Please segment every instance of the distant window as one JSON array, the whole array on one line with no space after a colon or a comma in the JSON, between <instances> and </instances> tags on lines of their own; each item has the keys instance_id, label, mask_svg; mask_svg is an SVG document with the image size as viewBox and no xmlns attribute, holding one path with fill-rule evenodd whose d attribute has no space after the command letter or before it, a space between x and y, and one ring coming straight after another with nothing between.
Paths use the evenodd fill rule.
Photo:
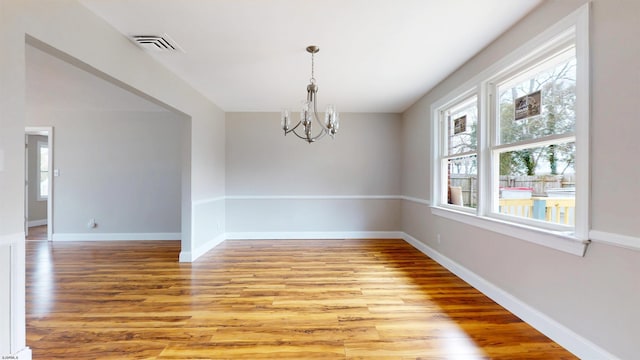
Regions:
<instances>
[{"instance_id":1,"label":"distant window","mask_svg":"<svg viewBox=\"0 0 640 360\"><path fill-rule=\"evenodd\" d=\"M48 143L39 141L37 144L38 183L38 200L48 200L49 184L49 152Z\"/></svg>"}]
</instances>

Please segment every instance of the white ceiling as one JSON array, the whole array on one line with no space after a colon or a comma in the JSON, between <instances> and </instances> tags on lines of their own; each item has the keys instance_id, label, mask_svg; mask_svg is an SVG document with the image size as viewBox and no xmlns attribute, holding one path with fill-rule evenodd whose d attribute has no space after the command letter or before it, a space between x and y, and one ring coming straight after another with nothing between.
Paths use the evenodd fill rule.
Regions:
<instances>
[{"instance_id":1,"label":"white ceiling","mask_svg":"<svg viewBox=\"0 0 640 360\"><path fill-rule=\"evenodd\" d=\"M319 87L319 101L321 108L331 102L342 112L401 112L539 4L541 0L190 0L79 0L87 7L124 35L167 33L184 49L184 53L149 53L154 57L226 111L278 111L284 107L296 109L306 95L306 86L310 77L310 56L304 49L309 45L318 45L321 50L316 56L316 77Z\"/></svg>"}]
</instances>

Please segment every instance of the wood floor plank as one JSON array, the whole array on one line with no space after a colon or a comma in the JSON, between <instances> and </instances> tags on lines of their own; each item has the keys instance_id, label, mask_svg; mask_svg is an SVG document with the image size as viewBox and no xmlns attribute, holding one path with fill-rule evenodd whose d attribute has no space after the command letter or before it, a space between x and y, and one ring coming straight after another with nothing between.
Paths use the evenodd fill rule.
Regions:
<instances>
[{"instance_id":1,"label":"wood floor plank","mask_svg":"<svg viewBox=\"0 0 640 360\"><path fill-rule=\"evenodd\" d=\"M385 239L345 240L226 241L191 264L178 263L179 242L27 242L27 342L37 359L435 359L576 359L571 354L415 249L401 240Z\"/></svg>"}]
</instances>

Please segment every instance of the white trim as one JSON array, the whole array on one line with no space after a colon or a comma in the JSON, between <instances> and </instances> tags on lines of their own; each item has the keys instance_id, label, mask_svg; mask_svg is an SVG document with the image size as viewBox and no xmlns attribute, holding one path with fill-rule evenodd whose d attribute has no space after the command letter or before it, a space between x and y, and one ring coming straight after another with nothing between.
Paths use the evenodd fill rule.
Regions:
<instances>
[{"instance_id":1,"label":"white trim","mask_svg":"<svg viewBox=\"0 0 640 360\"><path fill-rule=\"evenodd\" d=\"M192 262L200 257L226 240L225 234L221 234L216 237L210 240L206 243L200 246L193 251L181 251L179 258L179 262Z\"/></svg>"},{"instance_id":2,"label":"white trim","mask_svg":"<svg viewBox=\"0 0 640 360\"><path fill-rule=\"evenodd\" d=\"M25 233L23 232L19 232L19 233L0 235L0 246L11 246L21 241L24 241L25 237Z\"/></svg>"},{"instance_id":3,"label":"white trim","mask_svg":"<svg viewBox=\"0 0 640 360\"><path fill-rule=\"evenodd\" d=\"M32 352L30 348L26 347L10 355L6 355L0 354L0 359L24 360L31 360L32 358Z\"/></svg>"},{"instance_id":4,"label":"white trim","mask_svg":"<svg viewBox=\"0 0 640 360\"><path fill-rule=\"evenodd\" d=\"M627 249L635 250L640 252L640 237L637 237L614 233L606 232L605 231L591 230L589 233L589 238L594 242L621 247Z\"/></svg>"},{"instance_id":5,"label":"white trim","mask_svg":"<svg viewBox=\"0 0 640 360\"><path fill-rule=\"evenodd\" d=\"M429 205L431 201L412 197L399 195L231 195L193 201L192 205L194 206L226 200L406 200Z\"/></svg>"},{"instance_id":6,"label":"white trim","mask_svg":"<svg viewBox=\"0 0 640 360\"><path fill-rule=\"evenodd\" d=\"M195 261L200 257L226 240L290 240L294 239L305 240L333 240L356 239L402 239L404 233L397 231L349 231L345 232L232 232L222 234L202 245L193 251L181 251L179 258L179 262L191 262Z\"/></svg>"},{"instance_id":7,"label":"white trim","mask_svg":"<svg viewBox=\"0 0 640 360\"><path fill-rule=\"evenodd\" d=\"M432 214L473 226L544 246L579 256L584 256L588 244L588 240L580 240L562 233L549 231L512 222L503 221L496 219L485 217L481 217L463 212L450 210L439 207L432 207Z\"/></svg>"},{"instance_id":8,"label":"white trim","mask_svg":"<svg viewBox=\"0 0 640 360\"><path fill-rule=\"evenodd\" d=\"M222 196L218 197L210 198L206 199L196 200L192 202L192 207L210 203L213 203L219 201L223 201L227 198L225 196Z\"/></svg>"},{"instance_id":9,"label":"white trim","mask_svg":"<svg viewBox=\"0 0 640 360\"><path fill-rule=\"evenodd\" d=\"M179 262L183 262L187 263L195 261L195 258L193 258L192 253L193 252L181 250L180 254L179 255Z\"/></svg>"},{"instance_id":10,"label":"white trim","mask_svg":"<svg viewBox=\"0 0 640 360\"><path fill-rule=\"evenodd\" d=\"M401 239L403 234L402 232L396 231L339 231L335 232L236 232L226 233L225 235L227 240L237 240L241 239L245 240L268 240L281 239L285 240L296 239L312 240L324 239L328 240L333 239L339 240L344 239Z\"/></svg>"},{"instance_id":11,"label":"white trim","mask_svg":"<svg viewBox=\"0 0 640 360\"><path fill-rule=\"evenodd\" d=\"M233 195L225 197L228 200L399 200L404 198L398 195L282 195L268 196L246 195Z\"/></svg>"},{"instance_id":12,"label":"white trim","mask_svg":"<svg viewBox=\"0 0 640 360\"><path fill-rule=\"evenodd\" d=\"M182 233L179 232L175 233L57 233L53 235L53 240L56 241L120 241L161 240L181 240L182 236Z\"/></svg>"},{"instance_id":13,"label":"white trim","mask_svg":"<svg viewBox=\"0 0 640 360\"><path fill-rule=\"evenodd\" d=\"M48 223L48 219L41 219L39 220L32 220L27 222L28 227L34 227L38 226L47 225Z\"/></svg>"},{"instance_id":14,"label":"white trim","mask_svg":"<svg viewBox=\"0 0 640 360\"><path fill-rule=\"evenodd\" d=\"M431 205L431 201L429 200L423 199L407 196L402 196L400 197L403 201L404 200L412 202L419 204L430 206Z\"/></svg>"},{"instance_id":15,"label":"white trim","mask_svg":"<svg viewBox=\"0 0 640 360\"><path fill-rule=\"evenodd\" d=\"M26 295L25 291L26 285L26 277L25 272L26 266L25 233L20 233L10 236L14 239L9 239L10 257L10 301L9 305L10 309L10 351L14 352L22 352L26 346Z\"/></svg>"},{"instance_id":16,"label":"white trim","mask_svg":"<svg viewBox=\"0 0 640 360\"><path fill-rule=\"evenodd\" d=\"M0 235L0 246L6 247L10 257L8 264L4 264L10 275L9 280L9 291L7 295L9 298L9 317L8 321L9 333L9 350L14 352L18 349L22 349L26 344L26 316L25 305L26 307L25 292L26 281L25 274L26 265L25 248L25 232L19 232L19 233Z\"/></svg>"},{"instance_id":17,"label":"white trim","mask_svg":"<svg viewBox=\"0 0 640 360\"><path fill-rule=\"evenodd\" d=\"M571 15L575 20L575 34L576 58L579 63L576 75L576 151L575 165L577 190L576 195L576 203L580 205L575 208L575 231L576 237L584 239L588 238L590 227L590 179L591 175L590 166L591 151L590 140L590 129L591 125L590 112L591 103L590 64L589 30L590 16L590 1L582 6Z\"/></svg>"},{"instance_id":18,"label":"white trim","mask_svg":"<svg viewBox=\"0 0 640 360\"><path fill-rule=\"evenodd\" d=\"M530 325L580 358L587 359L619 359L613 355L545 314L534 308L470 270L409 235L405 233L403 239L413 246L490 298L517 316Z\"/></svg>"}]
</instances>

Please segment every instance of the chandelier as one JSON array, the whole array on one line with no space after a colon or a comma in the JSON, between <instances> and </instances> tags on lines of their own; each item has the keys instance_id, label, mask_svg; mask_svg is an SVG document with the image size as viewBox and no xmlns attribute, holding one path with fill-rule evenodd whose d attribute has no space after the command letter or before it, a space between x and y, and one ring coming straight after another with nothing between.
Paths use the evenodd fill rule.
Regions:
<instances>
[{"instance_id":1,"label":"chandelier","mask_svg":"<svg viewBox=\"0 0 640 360\"><path fill-rule=\"evenodd\" d=\"M307 46L306 51L311 54L311 74L310 83L307 87L307 96L306 101L303 101L302 109L300 115L300 119L295 126L291 127L290 111L286 109L282 111L281 124L285 136L290 133L294 134L299 138L311 143L316 141L328 134L333 138L337 132L339 125L339 115L333 105L328 105L325 112L324 121L320 121L317 111L317 96L318 88L314 74L314 56L319 50L318 46ZM314 136L312 125L314 121L319 125L319 129Z\"/></svg>"}]
</instances>

